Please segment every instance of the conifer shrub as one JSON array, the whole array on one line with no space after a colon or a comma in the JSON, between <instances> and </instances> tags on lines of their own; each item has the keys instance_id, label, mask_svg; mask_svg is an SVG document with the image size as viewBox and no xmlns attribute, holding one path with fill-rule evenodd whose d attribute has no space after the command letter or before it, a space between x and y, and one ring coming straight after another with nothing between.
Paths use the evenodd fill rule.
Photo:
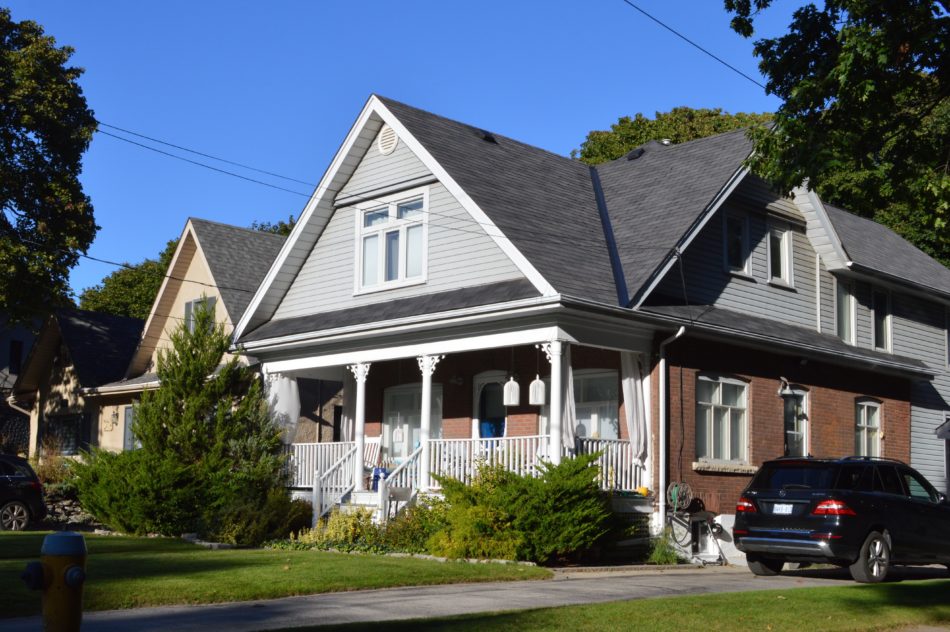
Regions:
<instances>
[{"instance_id":1,"label":"conifer shrub","mask_svg":"<svg viewBox=\"0 0 950 632\"><path fill-rule=\"evenodd\" d=\"M428 540L447 526L447 515L448 505L443 499L432 497L424 497L417 500L417 503L406 508L386 524L382 534L384 543L390 550L412 553L429 553Z\"/></svg>"},{"instance_id":2,"label":"conifer shrub","mask_svg":"<svg viewBox=\"0 0 950 632\"><path fill-rule=\"evenodd\" d=\"M257 544L274 534L280 520L270 513L279 505L285 510L291 505L284 486L284 464L278 427L270 417L259 377L235 358L224 359L231 340L209 310L199 307L189 328L184 322L171 334L172 348L158 352L157 373L161 383L159 389L144 392L134 408L133 432L141 448L115 455L101 450L90 451L77 469L77 484L81 505L102 523L127 533L156 533L173 536L188 532L241 544Z\"/></svg>"}]
</instances>

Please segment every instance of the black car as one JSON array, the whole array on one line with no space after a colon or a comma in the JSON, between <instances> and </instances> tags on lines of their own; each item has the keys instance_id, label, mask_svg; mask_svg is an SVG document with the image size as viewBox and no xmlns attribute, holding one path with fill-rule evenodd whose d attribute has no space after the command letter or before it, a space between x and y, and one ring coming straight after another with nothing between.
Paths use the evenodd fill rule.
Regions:
<instances>
[{"instance_id":1,"label":"black car","mask_svg":"<svg viewBox=\"0 0 950 632\"><path fill-rule=\"evenodd\" d=\"M32 522L41 520L47 515L42 486L36 474L26 460L16 456L0 454L0 530L23 530Z\"/></svg>"},{"instance_id":2,"label":"black car","mask_svg":"<svg viewBox=\"0 0 950 632\"><path fill-rule=\"evenodd\" d=\"M733 534L737 548L746 554L749 569L756 575L775 575L781 571L785 562L826 563L849 567L852 577L859 582L883 581L891 564L950 564L950 502L914 469L896 460L865 457L849 457L841 459L783 458L764 463L738 501Z\"/></svg>"}]
</instances>

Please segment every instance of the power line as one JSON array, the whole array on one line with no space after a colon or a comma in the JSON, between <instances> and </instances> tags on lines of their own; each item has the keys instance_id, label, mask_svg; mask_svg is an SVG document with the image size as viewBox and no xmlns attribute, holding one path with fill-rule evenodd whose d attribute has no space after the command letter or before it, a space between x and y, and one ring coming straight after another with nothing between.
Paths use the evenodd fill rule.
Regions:
<instances>
[{"instance_id":1,"label":"power line","mask_svg":"<svg viewBox=\"0 0 950 632\"><path fill-rule=\"evenodd\" d=\"M767 90L766 86L697 43L655 17L640 7L630 0L621 0L626 4L654 22L705 54L762 89Z\"/></svg>"},{"instance_id":2,"label":"power line","mask_svg":"<svg viewBox=\"0 0 950 632\"><path fill-rule=\"evenodd\" d=\"M301 180L251 166L234 161L209 154L156 138L137 132L123 128L98 120L97 123L102 126L167 146L207 158L267 175L312 187L316 186L314 183Z\"/></svg>"}]
</instances>

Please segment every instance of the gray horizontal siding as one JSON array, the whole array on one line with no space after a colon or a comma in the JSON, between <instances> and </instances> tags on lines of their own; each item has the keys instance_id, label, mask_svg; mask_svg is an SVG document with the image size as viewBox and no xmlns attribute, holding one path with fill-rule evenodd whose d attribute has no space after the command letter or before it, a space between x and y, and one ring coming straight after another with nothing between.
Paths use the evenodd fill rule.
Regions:
<instances>
[{"instance_id":1,"label":"gray horizontal siding","mask_svg":"<svg viewBox=\"0 0 950 632\"><path fill-rule=\"evenodd\" d=\"M815 328L815 254L804 233L804 228L796 224L784 224L761 213L747 212L745 204L732 204L730 200L715 218L709 222L682 255L689 303L713 305L756 316L780 320L795 325ZM750 238L750 278L736 276L725 271L723 261L723 236L722 219L725 213L745 214L749 218ZM792 230L792 246L793 288L788 288L768 283L767 239L770 222L786 225ZM660 284L658 294L679 300L683 294L679 269L675 265Z\"/></svg>"},{"instance_id":2,"label":"gray horizontal siding","mask_svg":"<svg viewBox=\"0 0 950 632\"><path fill-rule=\"evenodd\" d=\"M523 278L522 274L485 231L440 183L429 184L429 197L427 282L423 284L358 295L354 295L356 260L356 208L352 206L337 209L301 268L276 311L274 319L282 319L332 311L465 287ZM420 163L404 143L400 142L396 150L388 156L380 156L374 143L370 145L363 163L358 166L352 178L341 191L340 196L387 188L405 180L428 176L428 172L419 170ZM370 202L360 202L358 206L365 209Z\"/></svg>"},{"instance_id":3,"label":"gray horizontal siding","mask_svg":"<svg viewBox=\"0 0 950 632\"><path fill-rule=\"evenodd\" d=\"M820 289L821 333L836 335L835 314L835 280L832 274L827 271L824 262L820 263Z\"/></svg>"}]
</instances>

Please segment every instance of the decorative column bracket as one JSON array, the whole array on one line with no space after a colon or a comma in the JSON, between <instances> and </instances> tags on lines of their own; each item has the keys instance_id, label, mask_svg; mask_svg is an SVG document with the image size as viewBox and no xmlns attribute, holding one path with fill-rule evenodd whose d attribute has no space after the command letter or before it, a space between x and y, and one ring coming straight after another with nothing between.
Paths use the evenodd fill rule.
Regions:
<instances>
[{"instance_id":1,"label":"decorative column bracket","mask_svg":"<svg viewBox=\"0 0 950 632\"><path fill-rule=\"evenodd\" d=\"M347 369L351 371L358 384L365 383L372 363L356 363L358 364L347 365Z\"/></svg>"},{"instance_id":2,"label":"decorative column bracket","mask_svg":"<svg viewBox=\"0 0 950 632\"><path fill-rule=\"evenodd\" d=\"M431 377L435 370L437 365L446 356L442 355L424 355L416 357L420 371L424 377L426 376Z\"/></svg>"}]
</instances>

